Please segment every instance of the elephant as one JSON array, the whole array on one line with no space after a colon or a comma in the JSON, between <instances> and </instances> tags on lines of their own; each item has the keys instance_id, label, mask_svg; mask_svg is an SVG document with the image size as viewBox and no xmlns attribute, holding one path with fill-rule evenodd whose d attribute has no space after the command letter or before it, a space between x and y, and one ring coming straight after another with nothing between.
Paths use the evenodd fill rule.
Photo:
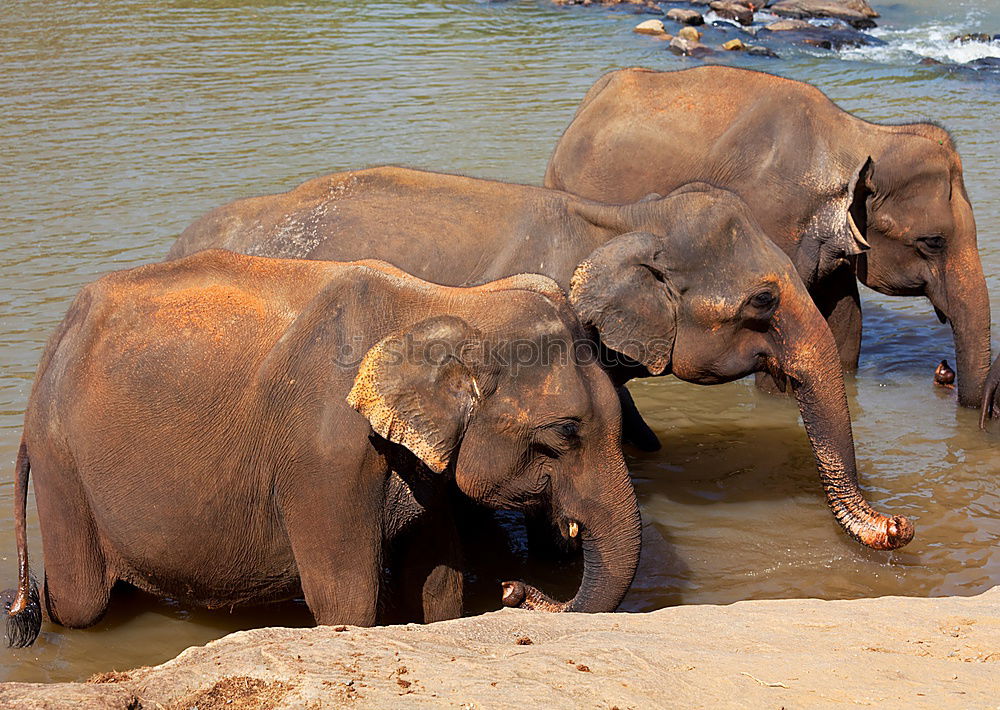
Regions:
<instances>
[{"instance_id":1,"label":"elephant","mask_svg":"<svg viewBox=\"0 0 1000 710\"><path fill-rule=\"evenodd\" d=\"M951 324L956 350L959 402L978 408L990 359L990 306L978 249L975 221L963 179L962 162L947 131L928 122L894 126L869 123L846 112L809 84L754 71L718 66L663 72L635 68L612 71L593 84L553 151L544 179L545 186L608 202L627 202L650 192L664 193L696 179L734 191L746 201L767 234L789 255L833 332L844 369L856 370L860 351L862 320L857 282L890 296L928 296L940 320Z\"/></svg>"},{"instance_id":2,"label":"elephant","mask_svg":"<svg viewBox=\"0 0 1000 710\"><path fill-rule=\"evenodd\" d=\"M787 257L767 239L739 196L704 184L689 184L664 197L653 195L628 205L606 205L554 190L395 167L384 167L333 174L311 180L286 193L239 200L211 211L184 230L167 255L173 259L210 246L264 256L340 260L378 257L425 280L456 286L476 284L521 273L544 273L568 291L570 303L599 348L602 363L623 398L623 416L633 428L640 420L623 385L631 378L671 374L700 385L726 382L760 370L789 380L796 395L830 507L847 533L871 548L895 549L913 538L912 522L901 516L886 516L872 509L859 489L850 416L833 338Z\"/></svg>"},{"instance_id":3,"label":"elephant","mask_svg":"<svg viewBox=\"0 0 1000 710\"><path fill-rule=\"evenodd\" d=\"M642 522L620 445L620 416L616 392L597 361L573 345L590 342L560 288L544 276L520 275L471 288L438 287L375 261L351 263L268 259L212 249L188 258L112 273L83 288L43 353L26 411L23 436L16 461L15 520L19 568L18 589L5 592L8 639L13 646L31 645L40 629L38 590L27 569L25 513L29 469L33 474L45 561L43 599L50 619L69 628L93 625L105 611L117 580L194 605L213 607L274 601L302 595L318 624L372 625L379 620L379 606L389 593L427 622L461 615L462 577L454 524L447 501L455 489L482 506L515 509L542 507L583 550L584 569L577 596L560 604L522 583L508 583L505 604L585 612L613 612L631 583L638 561ZM556 350L559 357L516 360L504 352L512 343ZM383 570L389 559L400 560L388 585Z\"/></svg>"},{"instance_id":4,"label":"elephant","mask_svg":"<svg viewBox=\"0 0 1000 710\"><path fill-rule=\"evenodd\" d=\"M1000 355L994 361L988 374L984 388L984 392L980 408L980 429L985 430L988 419L1000 417Z\"/></svg>"}]
</instances>

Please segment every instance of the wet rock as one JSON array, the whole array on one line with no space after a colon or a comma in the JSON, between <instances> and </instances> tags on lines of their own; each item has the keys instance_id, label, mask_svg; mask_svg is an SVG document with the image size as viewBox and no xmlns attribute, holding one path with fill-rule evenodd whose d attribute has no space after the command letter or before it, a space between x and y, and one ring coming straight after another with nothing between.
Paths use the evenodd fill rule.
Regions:
<instances>
[{"instance_id":1,"label":"wet rock","mask_svg":"<svg viewBox=\"0 0 1000 710\"><path fill-rule=\"evenodd\" d=\"M776 32L782 31L809 30L815 26L804 20L796 19L784 19L776 21L764 26L765 30Z\"/></svg>"},{"instance_id":2,"label":"wet rock","mask_svg":"<svg viewBox=\"0 0 1000 710\"><path fill-rule=\"evenodd\" d=\"M678 36L671 40L669 47L673 53L683 56L701 57L714 53L714 50L698 41L683 38Z\"/></svg>"},{"instance_id":3,"label":"wet rock","mask_svg":"<svg viewBox=\"0 0 1000 710\"><path fill-rule=\"evenodd\" d=\"M760 46L752 46L747 49L747 54L754 56L759 56L771 58L780 58L780 56L772 50L766 47Z\"/></svg>"},{"instance_id":4,"label":"wet rock","mask_svg":"<svg viewBox=\"0 0 1000 710\"><path fill-rule=\"evenodd\" d=\"M753 9L745 4L728 0L717 0L710 3L710 8L721 17L734 20L743 25L750 25L753 21Z\"/></svg>"},{"instance_id":5,"label":"wet rock","mask_svg":"<svg viewBox=\"0 0 1000 710\"><path fill-rule=\"evenodd\" d=\"M869 28L877 25L871 18L879 16L865 0L780 0L770 6L770 12L783 17L799 18L820 17L830 17L842 20L857 28Z\"/></svg>"},{"instance_id":6,"label":"wet rock","mask_svg":"<svg viewBox=\"0 0 1000 710\"><path fill-rule=\"evenodd\" d=\"M724 50L731 51L745 51L747 47L739 38L735 38L726 42L721 45Z\"/></svg>"},{"instance_id":7,"label":"wet rock","mask_svg":"<svg viewBox=\"0 0 1000 710\"><path fill-rule=\"evenodd\" d=\"M759 36L765 36L769 33L778 33L781 41L829 49L838 49L844 47L875 46L883 45L884 41L865 33L854 29L841 21L828 26L819 26L800 20L793 19L774 22L761 28Z\"/></svg>"},{"instance_id":8,"label":"wet rock","mask_svg":"<svg viewBox=\"0 0 1000 710\"><path fill-rule=\"evenodd\" d=\"M922 66L940 66L944 63L934 58L929 57L925 57L920 60L918 64Z\"/></svg>"},{"instance_id":9,"label":"wet rock","mask_svg":"<svg viewBox=\"0 0 1000 710\"><path fill-rule=\"evenodd\" d=\"M978 68L987 68L1000 70L1000 58L996 57L982 57L967 63L967 66L972 66Z\"/></svg>"},{"instance_id":10,"label":"wet rock","mask_svg":"<svg viewBox=\"0 0 1000 710\"><path fill-rule=\"evenodd\" d=\"M663 12L654 0L551 0L554 4L562 6L568 6L572 5L587 6L595 5L608 7L615 6L638 13L663 14Z\"/></svg>"},{"instance_id":11,"label":"wet rock","mask_svg":"<svg viewBox=\"0 0 1000 710\"><path fill-rule=\"evenodd\" d=\"M701 39L702 33L692 27L688 26L689 27L683 27L678 33L677 37L688 41L697 42Z\"/></svg>"},{"instance_id":12,"label":"wet rock","mask_svg":"<svg viewBox=\"0 0 1000 710\"><path fill-rule=\"evenodd\" d=\"M666 16L669 19L682 24L696 26L704 24L704 19L702 15L696 11L692 10L675 8L667 11Z\"/></svg>"},{"instance_id":13,"label":"wet rock","mask_svg":"<svg viewBox=\"0 0 1000 710\"><path fill-rule=\"evenodd\" d=\"M988 43L994 40L991 35L984 33L969 33L967 34L953 36L950 41L963 44L971 42L979 42Z\"/></svg>"},{"instance_id":14,"label":"wet rock","mask_svg":"<svg viewBox=\"0 0 1000 710\"><path fill-rule=\"evenodd\" d=\"M650 19L639 24L634 28L634 32L642 34L657 36L663 36L667 35L663 22L657 19Z\"/></svg>"}]
</instances>

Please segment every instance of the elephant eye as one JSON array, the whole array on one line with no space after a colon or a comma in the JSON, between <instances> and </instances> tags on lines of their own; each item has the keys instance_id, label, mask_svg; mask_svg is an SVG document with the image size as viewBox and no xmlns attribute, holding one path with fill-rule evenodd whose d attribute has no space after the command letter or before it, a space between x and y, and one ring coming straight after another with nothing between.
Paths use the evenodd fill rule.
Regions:
<instances>
[{"instance_id":1,"label":"elephant eye","mask_svg":"<svg viewBox=\"0 0 1000 710\"><path fill-rule=\"evenodd\" d=\"M572 419L566 419L543 427L536 433L535 448L550 458L557 458L568 451L580 445L579 428L579 421Z\"/></svg>"},{"instance_id":2,"label":"elephant eye","mask_svg":"<svg viewBox=\"0 0 1000 710\"><path fill-rule=\"evenodd\" d=\"M943 250L946 243L944 237L939 235L933 235L935 236L922 237L918 241L924 248L927 251L931 253L937 253Z\"/></svg>"},{"instance_id":3,"label":"elephant eye","mask_svg":"<svg viewBox=\"0 0 1000 710\"><path fill-rule=\"evenodd\" d=\"M763 310L772 308L777 303L777 297L771 290L763 290L752 296L750 300L751 305L759 309Z\"/></svg>"},{"instance_id":4,"label":"elephant eye","mask_svg":"<svg viewBox=\"0 0 1000 710\"><path fill-rule=\"evenodd\" d=\"M556 432L565 440L571 441L579 437L579 422L572 420L562 422L555 427Z\"/></svg>"}]
</instances>

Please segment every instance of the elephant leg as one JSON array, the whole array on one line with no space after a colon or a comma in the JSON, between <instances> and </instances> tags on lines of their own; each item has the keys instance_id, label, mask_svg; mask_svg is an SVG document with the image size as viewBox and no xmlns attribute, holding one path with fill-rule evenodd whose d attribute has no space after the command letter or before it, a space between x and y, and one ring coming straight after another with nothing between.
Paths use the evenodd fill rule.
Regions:
<instances>
[{"instance_id":1,"label":"elephant leg","mask_svg":"<svg viewBox=\"0 0 1000 710\"><path fill-rule=\"evenodd\" d=\"M821 313L829 325L839 352L842 367L845 372L852 372L857 369L860 355L862 330L862 314L857 280L852 270L843 266L818 286L813 296Z\"/></svg>"},{"instance_id":2,"label":"elephant leg","mask_svg":"<svg viewBox=\"0 0 1000 710\"><path fill-rule=\"evenodd\" d=\"M427 514L427 519L400 532L402 538L395 544L397 566L394 572L398 577L396 596L396 612L402 622L421 621L428 623L461 617L463 610L463 579L458 532L450 507L438 506Z\"/></svg>"},{"instance_id":3,"label":"elephant leg","mask_svg":"<svg viewBox=\"0 0 1000 710\"><path fill-rule=\"evenodd\" d=\"M84 628L94 625L105 613L117 576L108 564L83 488L70 464L56 463L55 467L41 457L35 456L32 461L35 479L36 501L43 541L44 565L43 599L47 614L53 622L72 628Z\"/></svg>"},{"instance_id":4,"label":"elephant leg","mask_svg":"<svg viewBox=\"0 0 1000 710\"><path fill-rule=\"evenodd\" d=\"M623 441L630 443L641 451L650 452L659 451L662 445L657 436L643 419L641 414L638 410L627 387L623 384L617 388L621 408L622 420L622 435Z\"/></svg>"},{"instance_id":5,"label":"elephant leg","mask_svg":"<svg viewBox=\"0 0 1000 710\"><path fill-rule=\"evenodd\" d=\"M320 523L311 530L305 529L288 530L305 600L318 626L344 624L360 626L373 626L376 622L381 573L380 542L364 530L336 533Z\"/></svg>"},{"instance_id":6,"label":"elephant leg","mask_svg":"<svg viewBox=\"0 0 1000 710\"><path fill-rule=\"evenodd\" d=\"M378 601L382 579L382 541L383 497L378 476L359 475L360 461L355 469L346 459L342 467L318 466L311 472L299 471L279 500L280 511L291 546L306 603L318 625L340 625L373 626L377 621Z\"/></svg>"}]
</instances>

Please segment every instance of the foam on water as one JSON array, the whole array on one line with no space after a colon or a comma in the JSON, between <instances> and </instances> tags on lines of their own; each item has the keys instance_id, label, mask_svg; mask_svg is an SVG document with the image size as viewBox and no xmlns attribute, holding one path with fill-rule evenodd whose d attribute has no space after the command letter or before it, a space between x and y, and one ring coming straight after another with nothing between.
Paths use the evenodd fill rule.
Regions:
<instances>
[{"instance_id":1,"label":"foam on water","mask_svg":"<svg viewBox=\"0 0 1000 710\"><path fill-rule=\"evenodd\" d=\"M982 58L993 57L1000 58L1000 41L983 42L973 41L963 43L952 41L954 36L967 34L975 24L970 17L967 21L945 24L935 22L904 29L876 28L869 30L870 34L884 41L886 45L844 48L840 53L842 58L885 63L910 63L925 58L952 64L965 64Z\"/></svg>"}]
</instances>

